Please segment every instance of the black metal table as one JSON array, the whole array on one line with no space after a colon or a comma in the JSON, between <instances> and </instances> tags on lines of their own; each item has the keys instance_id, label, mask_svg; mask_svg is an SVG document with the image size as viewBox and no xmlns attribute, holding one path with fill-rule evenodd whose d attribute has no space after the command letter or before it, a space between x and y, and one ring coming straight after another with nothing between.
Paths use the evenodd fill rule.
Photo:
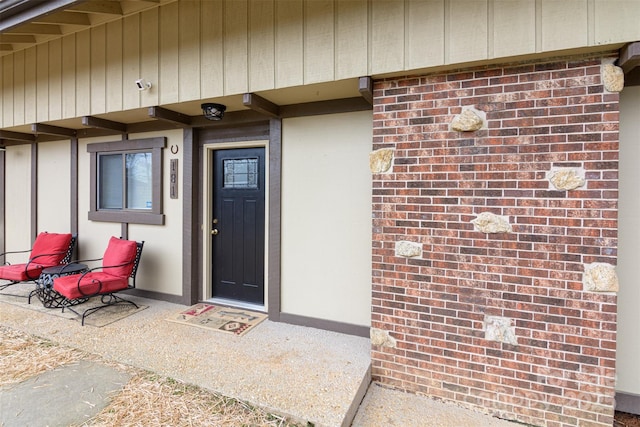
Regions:
<instances>
[{"instance_id":1,"label":"black metal table","mask_svg":"<svg viewBox=\"0 0 640 427\"><path fill-rule=\"evenodd\" d=\"M29 303L33 295L36 295L45 308L60 308L64 305L68 306L72 305L76 305L87 301L89 299L79 299L71 301L67 301L65 297L61 295L53 289L53 280L59 277L73 275L78 275L88 271L87 265L78 263L70 263L70 264L51 267L43 269L40 276L36 281L36 287L29 295Z\"/></svg>"}]
</instances>

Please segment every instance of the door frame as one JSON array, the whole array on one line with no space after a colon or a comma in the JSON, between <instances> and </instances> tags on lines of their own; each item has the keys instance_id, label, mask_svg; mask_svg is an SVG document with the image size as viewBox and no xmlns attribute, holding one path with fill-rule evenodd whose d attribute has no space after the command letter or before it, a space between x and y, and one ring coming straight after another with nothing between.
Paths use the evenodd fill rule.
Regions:
<instances>
[{"instance_id":1,"label":"door frame","mask_svg":"<svg viewBox=\"0 0 640 427\"><path fill-rule=\"evenodd\" d=\"M269 249L269 210L270 202L269 185L270 181L269 146L269 140L261 140L218 142L211 144L204 144L202 148L203 161L202 204L203 211L202 240L203 246L202 281L203 287L201 291L205 301L222 303L240 307L265 311L269 310ZM233 149L242 149L245 148L265 148L265 210L264 275L264 305L259 305L229 300L221 300L212 298L212 257L213 251L211 235L213 218L213 202L212 198L213 190L212 186L213 180L213 152L218 150Z\"/></svg>"}]
</instances>

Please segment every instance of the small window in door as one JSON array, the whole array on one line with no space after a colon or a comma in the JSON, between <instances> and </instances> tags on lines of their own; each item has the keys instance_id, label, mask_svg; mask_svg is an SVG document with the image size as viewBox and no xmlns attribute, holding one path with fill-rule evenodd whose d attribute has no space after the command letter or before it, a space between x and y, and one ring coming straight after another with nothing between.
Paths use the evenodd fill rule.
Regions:
<instances>
[{"instance_id":1,"label":"small window in door","mask_svg":"<svg viewBox=\"0 0 640 427\"><path fill-rule=\"evenodd\" d=\"M223 160L224 178L224 188L250 189L254 189L258 188L258 176L259 172L258 167L258 158L245 158L243 159L227 159Z\"/></svg>"}]
</instances>

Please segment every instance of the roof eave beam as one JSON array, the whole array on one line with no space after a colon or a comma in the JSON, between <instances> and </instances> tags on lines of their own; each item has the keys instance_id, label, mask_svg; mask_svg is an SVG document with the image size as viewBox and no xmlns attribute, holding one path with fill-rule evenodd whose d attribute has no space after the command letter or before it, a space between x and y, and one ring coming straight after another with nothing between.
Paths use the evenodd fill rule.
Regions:
<instances>
[{"instance_id":1,"label":"roof eave beam","mask_svg":"<svg viewBox=\"0 0 640 427\"><path fill-rule=\"evenodd\" d=\"M268 116L271 117L276 118L280 117L280 107L276 104L254 93L245 93L243 96L243 105L253 110Z\"/></svg>"},{"instance_id":2,"label":"roof eave beam","mask_svg":"<svg viewBox=\"0 0 640 427\"><path fill-rule=\"evenodd\" d=\"M177 112L170 110L157 106L152 106L154 107L149 107L148 112L149 117L160 120L171 122L177 124L181 126L191 126L192 120L190 116Z\"/></svg>"},{"instance_id":3,"label":"roof eave beam","mask_svg":"<svg viewBox=\"0 0 640 427\"><path fill-rule=\"evenodd\" d=\"M369 104L373 105L373 79L369 76L359 77L358 85L358 89L360 93L365 99Z\"/></svg>"},{"instance_id":4,"label":"roof eave beam","mask_svg":"<svg viewBox=\"0 0 640 427\"><path fill-rule=\"evenodd\" d=\"M67 128L51 125L40 123L33 123L32 126L32 131L36 134L43 134L61 136L67 137L71 138L77 136L77 131L74 129Z\"/></svg>"},{"instance_id":5,"label":"roof eave beam","mask_svg":"<svg viewBox=\"0 0 640 427\"><path fill-rule=\"evenodd\" d=\"M620 56L618 60L618 64L623 70L626 75L628 73L640 65L640 42L636 42L625 45L620 51Z\"/></svg>"},{"instance_id":6,"label":"roof eave beam","mask_svg":"<svg viewBox=\"0 0 640 427\"><path fill-rule=\"evenodd\" d=\"M27 142L36 142L36 136L32 134L17 132L4 130L0 130L0 139Z\"/></svg>"},{"instance_id":7,"label":"roof eave beam","mask_svg":"<svg viewBox=\"0 0 640 427\"><path fill-rule=\"evenodd\" d=\"M82 119L82 124L85 126L113 131L117 133L121 133L123 134L127 133L127 126L125 123L117 122L113 121L92 116L83 116Z\"/></svg>"}]
</instances>

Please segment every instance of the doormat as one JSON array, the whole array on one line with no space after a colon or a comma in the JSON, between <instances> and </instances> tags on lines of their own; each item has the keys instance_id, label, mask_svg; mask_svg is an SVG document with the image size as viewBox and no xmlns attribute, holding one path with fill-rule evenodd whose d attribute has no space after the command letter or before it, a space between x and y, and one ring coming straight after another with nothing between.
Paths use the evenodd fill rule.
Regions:
<instances>
[{"instance_id":1,"label":"doormat","mask_svg":"<svg viewBox=\"0 0 640 427\"><path fill-rule=\"evenodd\" d=\"M247 333L256 326L268 317L267 314L243 309L232 308L202 303L194 305L183 311L167 319L168 321L233 334L237 336L241 336Z\"/></svg>"},{"instance_id":2,"label":"doormat","mask_svg":"<svg viewBox=\"0 0 640 427\"><path fill-rule=\"evenodd\" d=\"M34 284L24 283L20 283L6 288L4 292L0 294L0 302L6 303L16 306L66 319L74 320L80 322L82 317L77 315L68 309L63 312L61 308L46 308L34 294L31 299L31 304L28 303L28 296L30 291L34 289ZM137 310L133 305L127 304L119 304L104 308L92 314L85 318L85 325L90 325L96 327L102 327L113 323L148 308L148 306L139 304ZM74 307L73 308L81 314L86 309L100 305L102 305L100 297L94 297L88 301Z\"/></svg>"}]
</instances>

